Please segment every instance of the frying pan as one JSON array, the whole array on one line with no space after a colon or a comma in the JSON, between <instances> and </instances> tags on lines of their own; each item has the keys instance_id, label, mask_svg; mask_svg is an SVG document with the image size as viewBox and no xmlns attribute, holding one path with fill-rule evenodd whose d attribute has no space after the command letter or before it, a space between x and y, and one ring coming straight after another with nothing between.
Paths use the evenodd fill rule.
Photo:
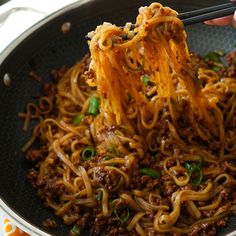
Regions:
<instances>
[{"instance_id":1,"label":"frying pan","mask_svg":"<svg viewBox=\"0 0 236 236\"><path fill-rule=\"evenodd\" d=\"M153 1L135 0L130 1L124 0L81 0L51 15L32 27L12 43L0 56L0 201L1 209L7 213L15 222L19 226L32 235L68 235L70 228L64 225L61 220L53 216L53 212L49 209L44 208L42 203L36 194L36 192L26 178L26 173L30 166L24 159L24 155L20 150L24 143L29 139L31 132L24 133L22 130L22 121L17 117L17 113L24 110L26 103L33 100L32 95L37 94L41 91L42 85L29 78L28 74L32 69L43 78L43 82L49 81L49 71L53 68L59 68L62 64L72 65L81 58L89 50L84 36L98 25L105 21L112 22L119 25L124 25L125 21L130 21L134 22L139 7L143 5L148 5ZM236 31L230 27L221 27L208 26L201 24L187 26L188 39L191 50L203 54L211 50L224 48L228 51L233 49L233 42L236 38ZM194 1L182 0L176 1L170 0L161 2L181 12L219 3L224 1L215 0L207 1ZM228 227L220 231L218 235L224 235L236 229L236 220L230 217ZM47 229L43 227L42 223L46 218L51 218L56 220L58 227L54 229ZM61 30L61 25L66 22L71 22L71 29L69 33L63 34ZM12 82L10 87L4 86L3 79L8 74ZM83 235L87 235L86 231Z\"/></svg>"}]
</instances>

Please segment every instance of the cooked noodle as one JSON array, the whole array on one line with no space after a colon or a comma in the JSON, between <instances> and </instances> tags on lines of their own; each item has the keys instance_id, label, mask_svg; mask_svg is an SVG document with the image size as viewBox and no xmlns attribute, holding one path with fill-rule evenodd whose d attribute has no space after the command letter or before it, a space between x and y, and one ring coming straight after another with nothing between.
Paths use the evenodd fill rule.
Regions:
<instances>
[{"instance_id":1,"label":"cooked noodle","mask_svg":"<svg viewBox=\"0 0 236 236\"><path fill-rule=\"evenodd\" d=\"M73 224L82 229L87 227L92 235L158 235L154 233L185 235L216 234L216 228L225 225L226 217L235 212L236 202L235 188L236 172L235 158L236 152L236 85L234 77L222 76L204 64L195 63L188 50L183 23L178 19L176 11L153 2L149 7L141 7L134 28L131 24L121 27L105 23L89 34L89 44L91 55L87 55L81 61L65 72L53 72L58 79L57 85L51 87L39 101L39 105L28 103L26 113L19 114L24 120L24 131L28 128L30 120L39 119L40 123L35 129L29 142L23 147L23 151L27 151L26 157L34 162L34 167L29 173L29 177L47 206L52 208L58 216L62 217L66 224ZM41 143L38 149L29 148L37 139Z\"/></svg>"}]
</instances>

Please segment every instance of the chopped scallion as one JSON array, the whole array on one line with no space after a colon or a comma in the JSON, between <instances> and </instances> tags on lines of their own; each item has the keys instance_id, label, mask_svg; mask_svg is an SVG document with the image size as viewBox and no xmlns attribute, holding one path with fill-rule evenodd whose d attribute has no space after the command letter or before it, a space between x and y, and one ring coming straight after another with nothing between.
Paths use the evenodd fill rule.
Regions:
<instances>
[{"instance_id":1,"label":"chopped scallion","mask_svg":"<svg viewBox=\"0 0 236 236\"><path fill-rule=\"evenodd\" d=\"M148 75L142 75L141 78L141 80L146 87L148 85L149 79Z\"/></svg>"},{"instance_id":2,"label":"chopped scallion","mask_svg":"<svg viewBox=\"0 0 236 236\"><path fill-rule=\"evenodd\" d=\"M95 157L96 152L95 148L91 146L89 146L85 148L82 152L82 159L85 161L90 160L94 155Z\"/></svg>"},{"instance_id":3,"label":"chopped scallion","mask_svg":"<svg viewBox=\"0 0 236 236\"><path fill-rule=\"evenodd\" d=\"M94 96L91 96L89 104L89 108L88 113L91 115L97 115L99 113L99 109L100 103L98 98Z\"/></svg>"},{"instance_id":4,"label":"chopped scallion","mask_svg":"<svg viewBox=\"0 0 236 236\"><path fill-rule=\"evenodd\" d=\"M102 192L99 192L95 197L97 201L101 201L102 199Z\"/></svg>"},{"instance_id":5,"label":"chopped scallion","mask_svg":"<svg viewBox=\"0 0 236 236\"><path fill-rule=\"evenodd\" d=\"M117 149L117 145L113 144L111 144L108 146L108 150L109 152L118 156L119 154L119 150Z\"/></svg>"},{"instance_id":6,"label":"chopped scallion","mask_svg":"<svg viewBox=\"0 0 236 236\"><path fill-rule=\"evenodd\" d=\"M82 114L78 114L80 115L75 116L72 122L73 124L78 125L81 123L84 118L84 115Z\"/></svg>"},{"instance_id":7,"label":"chopped scallion","mask_svg":"<svg viewBox=\"0 0 236 236\"><path fill-rule=\"evenodd\" d=\"M107 156L103 158L105 159L103 160L109 160L113 158L109 156Z\"/></svg>"},{"instance_id":8,"label":"chopped scallion","mask_svg":"<svg viewBox=\"0 0 236 236\"><path fill-rule=\"evenodd\" d=\"M161 175L159 171L148 168L143 168L138 171L143 175L147 175L153 178L155 178L159 179Z\"/></svg>"},{"instance_id":9,"label":"chopped scallion","mask_svg":"<svg viewBox=\"0 0 236 236\"><path fill-rule=\"evenodd\" d=\"M114 208L114 212L117 218L120 222L122 224L124 224L127 220L128 222L128 220L130 217L130 212L129 208L126 208L126 211L121 215L119 215L117 210L115 209Z\"/></svg>"},{"instance_id":10,"label":"chopped scallion","mask_svg":"<svg viewBox=\"0 0 236 236\"><path fill-rule=\"evenodd\" d=\"M197 164L195 163L191 163L191 164L186 162L184 166L185 166L185 168L188 172L190 177L190 181L192 185L196 187L200 185L202 181L202 175L203 177L202 168L202 163Z\"/></svg>"},{"instance_id":11,"label":"chopped scallion","mask_svg":"<svg viewBox=\"0 0 236 236\"><path fill-rule=\"evenodd\" d=\"M215 62L220 62L220 59L219 56L220 58L219 54L218 54L215 52L209 52L205 57L204 55L204 59L207 61L210 61L208 60Z\"/></svg>"},{"instance_id":12,"label":"chopped scallion","mask_svg":"<svg viewBox=\"0 0 236 236\"><path fill-rule=\"evenodd\" d=\"M212 69L213 70L217 72L221 70L223 68L218 66L213 66Z\"/></svg>"},{"instance_id":13,"label":"chopped scallion","mask_svg":"<svg viewBox=\"0 0 236 236\"><path fill-rule=\"evenodd\" d=\"M71 234L74 236L79 236L80 234L80 228L76 225L75 224L71 230Z\"/></svg>"}]
</instances>

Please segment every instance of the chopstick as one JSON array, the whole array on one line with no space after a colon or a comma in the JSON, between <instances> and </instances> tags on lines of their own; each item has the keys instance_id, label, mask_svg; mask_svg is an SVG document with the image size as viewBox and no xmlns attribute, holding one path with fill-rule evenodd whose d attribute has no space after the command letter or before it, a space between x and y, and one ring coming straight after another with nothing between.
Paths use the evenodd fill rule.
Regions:
<instances>
[{"instance_id":1,"label":"chopstick","mask_svg":"<svg viewBox=\"0 0 236 236\"><path fill-rule=\"evenodd\" d=\"M208 20L225 16L233 14L236 9L236 2L229 2L231 3L227 3L213 6L205 8L195 10L188 12L181 13L177 16L183 21L184 25L188 25L202 22Z\"/></svg>"},{"instance_id":2,"label":"chopstick","mask_svg":"<svg viewBox=\"0 0 236 236\"><path fill-rule=\"evenodd\" d=\"M189 25L202 22L208 20L225 16L233 14L236 9L236 1L234 2L233 2L222 4L204 8L191 11L178 14L178 18L181 19L184 24L185 25ZM90 38L87 34L84 39L89 40ZM134 24L132 24L131 29L133 29L137 26ZM124 26L121 26L121 28L124 28Z\"/></svg>"}]
</instances>

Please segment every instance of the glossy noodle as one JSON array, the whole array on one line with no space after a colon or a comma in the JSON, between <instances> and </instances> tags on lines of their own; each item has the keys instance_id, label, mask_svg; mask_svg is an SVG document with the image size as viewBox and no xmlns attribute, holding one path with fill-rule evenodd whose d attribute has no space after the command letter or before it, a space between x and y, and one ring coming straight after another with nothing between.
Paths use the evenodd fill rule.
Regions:
<instances>
[{"instance_id":1,"label":"glossy noodle","mask_svg":"<svg viewBox=\"0 0 236 236\"><path fill-rule=\"evenodd\" d=\"M90 53L72 68L52 72L56 83L45 86L45 94L39 100L38 106L29 102L25 113L18 114L24 119L24 129L27 130L31 119L39 119L39 124L35 127L32 137L23 148L27 159L33 161L33 167L29 172L28 176L46 205L54 210L55 214L63 219L65 224L73 225L72 234L79 235L78 230L88 229L91 235L175 235L216 235L218 227L226 226L226 218L236 210L236 196L234 192L236 181L236 118L235 114L236 98L236 89L235 76L231 76L225 71L223 76L202 60L195 60L188 50L185 30L175 11L158 3L154 3L147 7L141 7L135 25L128 23L122 28L106 22L88 34ZM35 141L39 141L39 147L32 146Z\"/></svg>"}]
</instances>

